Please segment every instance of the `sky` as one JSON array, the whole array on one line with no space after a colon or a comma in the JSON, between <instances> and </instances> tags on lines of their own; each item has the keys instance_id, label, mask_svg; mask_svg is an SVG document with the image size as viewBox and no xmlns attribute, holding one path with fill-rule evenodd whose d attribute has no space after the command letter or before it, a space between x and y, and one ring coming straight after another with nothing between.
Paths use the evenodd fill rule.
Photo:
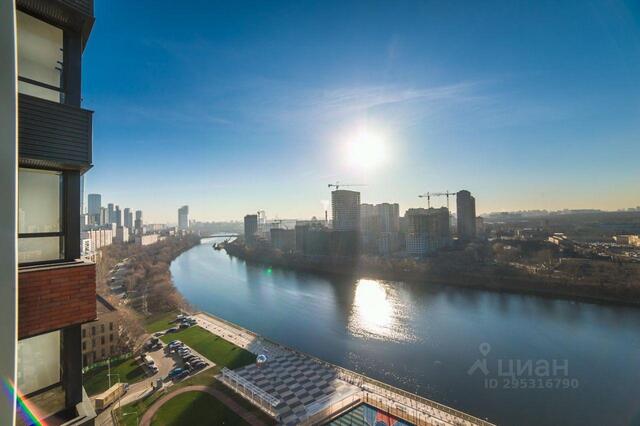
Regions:
<instances>
[{"instance_id":1,"label":"sky","mask_svg":"<svg viewBox=\"0 0 640 426\"><path fill-rule=\"evenodd\" d=\"M94 111L93 168L85 177L85 192L101 192L103 201L143 210L146 222L177 222L177 208L189 204L191 219L206 221L240 220L245 214L264 209L270 219L322 217L330 194L329 183L358 184L363 203L398 202L402 211L427 204L417 194L468 189L476 198L478 212L536 209L597 208L612 210L640 205L640 3L633 1L520 2L430 1L279 1L257 2L96 0L96 21L83 58L83 107ZM443 205L446 200L437 197L432 205Z\"/></svg>"}]
</instances>

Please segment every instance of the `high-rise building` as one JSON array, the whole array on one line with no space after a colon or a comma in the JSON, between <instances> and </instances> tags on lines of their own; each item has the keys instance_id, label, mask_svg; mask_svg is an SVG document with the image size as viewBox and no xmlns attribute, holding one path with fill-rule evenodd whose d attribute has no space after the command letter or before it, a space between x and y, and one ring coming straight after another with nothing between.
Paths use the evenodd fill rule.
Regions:
<instances>
[{"instance_id":1,"label":"high-rise building","mask_svg":"<svg viewBox=\"0 0 640 426\"><path fill-rule=\"evenodd\" d=\"M131 230L133 227L133 213L132 213L130 208L125 208L123 214L123 225Z\"/></svg>"},{"instance_id":2,"label":"high-rise building","mask_svg":"<svg viewBox=\"0 0 640 426\"><path fill-rule=\"evenodd\" d=\"M436 209L434 208L425 209L421 208L415 209L409 209L405 214L408 224L406 239L406 247L409 254L418 256L427 254L439 249L450 245L451 241L451 237L449 223L449 210L445 207Z\"/></svg>"},{"instance_id":3,"label":"high-rise building","mask_svg":"<svg viewBox=\"0 0 640 426\"><path fill-rule=\"evenodd\" d=\"M81 76L82 54L94 21L93 1L15 0L0 5L0 49L3 53L0 76L0 168L4 173L0 189L3 199L0 227L2 231L0 265L0 346L0 375L7 384L15 386L22 402L12 410L5 409L10 398L0 403L0 425L22 424L17 418L29 418L30 412L15 413L27 405L44 424L93 424L95 412L83 389L81 326L96 319L96 267L94 263L76 260L81 258L80 218L82 201L81 176L92 167L92 111L82 109Z\"/></svg>"},{"instance_id":4,"label":"high-rise building","mask_svg":"<svg viewBox=\"0 0 640 426\"><path fill-rule=\"evenodd\" d=\"M378 213L380 217L380 231L387 233L399 233L399 204L395 203L383 203L377 205Z\"/></svg>"},{"instance_id":5,"label":"high-rise building","mask_svg":"<svg viewBox=\"0 0 640 426\"><path fill-rule=\"evenodd\" d=\"M457 193L456 197L457 211L457 231L458 237L462 240L470 240L476 238L476 221L475 198L466 190L462 190Z\"/></svg>"},{"instance_id":6,"label":"high-rise building","mask_svg":"<svg viewBox=\"0 0 640 426\"><path fill-rule=\"evenodd\" d=\"M93 193L94 194L88 194L88 206L89 224L100 224L101 202L101 194L97 194Z\"/></svg>"},{"instance_id":7,"label":"high-rise building","mask_svg":"<svg viewBox=\"0 0 640 426\"><path fill-rule=\"evenodd\" d=\"M100 211L100 215L99 220L97 224L102 226L110 223L109 220L109 212L107 208L101 206Z\"/></svg>"},{"instance_id":8,"label":"high-rise building","mask_svg":"<svg viewBox=\"0 0 640 426\"><path fill-rule=\"evenodd\" d=\"M298 221L295 226L296 251L307 256L326 256L330 254L330 231L325 227L326 223L315 220L309 221Z\"/></svg>"},{"instance_id":9,"label":"high-rise building","mask_svg":"<svg viewBox=\"0 0 640 426\"><path fill-rule=\"evenodd\" d=\"M270 231L270 240L273 248L286 252L294 251L296 247L296 238L294 229L286 229L272 228Z\"/></svg>"},{"instance_id":10,"label":"high-rise building","mask_svg":"<svg viewBox=\"0 0 640 426\"><path fill-rule=\"evenodd\" d=\"M254 214L244 216L244 236L245 242L250 243L254 242L256 234L258 231L258 215Z\"/></svg>"},{"instance_id":11,"label":"high-rise building","mask_svg":"<svg viewBox=\"0 0 640 426\"><path fill-rule=\"evenodd\" d=\"M399 204L382 203L377 205L367 204L361 204L361 233L362 249L366 252L380 254L389 254L399 249Z\"/></svg>"},{"instance_id":12,"label":"high-rise building","mask_svg":"<svg viewBox=\"0 0 640 426\"><path fill-rule=\"evenodd\" d=\"M119 226L116 228L115 241L116 242L123 244L121 243L128 243L129 241L129 228L123 226Z\"/></svg>"},{"instance_id":13,"label":"high-rise building","mask_svg":"<svg viewBox=\"0 0 640 426\"><path fill-rule=\"evenodd\" d=\"M114 204L112 203L108 203L107 207L108 211L108 219L107 223L112 224L110 223L115 223L115 215Z\"/></svg>"},{"instance_id":14,"label":"high-rise building","mask_svg":"<svg viewBox=\"0 0 640 426\"><path fill-rule=\"evenodd\" d=\"M115 223L117 227L118 226L122 226L123 220L122 212L118 204L115 207L114 214L114 218L112 223Z\"/></svg>"},{"instance_id":15,"label":"high-rise building","mask_svg":"<svg viewBox=\"0 0 640 426\"><path fill-rule=\"evenodd\" d=\"M355 191L345 190L334 190L332 193L332 210L333 230L338 231L354 231L358 232L360 229L360 221L361 217L360 208L360 193Z\"/></svg>"},{"instance_id":16,"label":"high-rise building","mask_svg":"<svg viewBox=\"0 0 640 426\"><path fill-rule=\"evenodd\" d=\"M136 210L135 213L135 218L134 227L136 231L137 235L142 233L143 225L143 218L142 211L140 210Z\"/></svg>"},{"instance_id":17,"label":"high-rise building","mask_svg":"<svg viewBox=\"0 0 640 426\"><path fill-rule=\"evenodd\" d=\"M189 209L187 205L185 205L178 209L178 229L180 230L184 230L188 229L189 225Z\"/></svg>"}]
</instances>

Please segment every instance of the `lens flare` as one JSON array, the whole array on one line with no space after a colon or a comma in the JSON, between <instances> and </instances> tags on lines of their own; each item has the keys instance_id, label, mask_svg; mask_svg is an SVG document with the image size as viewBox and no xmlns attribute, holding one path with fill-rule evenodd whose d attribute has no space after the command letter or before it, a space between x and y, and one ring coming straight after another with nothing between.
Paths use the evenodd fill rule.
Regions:
<instances>
[{"instance_id":1,"label":"lens flare","mask_svg":"<svg viewBox=\"0 0 640 426\"><path fill-rule=\"evenodd\" d=\"M32 424L38 426L47 426L46 422L40 420L38 415L36 413L35 407L31 407L27 402L26 398L20 393L11 380L4 378L3 381L3 388L7 397L12 402L15 394L17 409L17 413L20 414L26 424Z\"/></svg>"}]
</instances>

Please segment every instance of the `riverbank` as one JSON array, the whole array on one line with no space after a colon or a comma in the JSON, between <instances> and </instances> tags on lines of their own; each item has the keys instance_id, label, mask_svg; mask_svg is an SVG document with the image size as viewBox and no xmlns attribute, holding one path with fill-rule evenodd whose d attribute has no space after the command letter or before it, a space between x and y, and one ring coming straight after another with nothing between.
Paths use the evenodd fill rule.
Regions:
<instances>
[{"instance_id":1,"label":"riverbank","mask_svg":"<svg viewBox=\"0 0 640 426\"><path fill-rule=\"evenodd\" d=\"M461 256L420 261L403 261L395 264L389 261L381 262L379 258L361 257L355 260L349 260L324 257L311 258L293 254L285 254L263 250L249 250L242 243L225 244L225 251L230 255L251 263L329 276L352 277L392 281L400 281L433 285L440 285L479 289L496 292L518 293L599 303L608 303L635 306L640 306L640 286L632 287L603 286L597 282L585 280L578 282L563 278L536 275L508 265L478 260L476 256L469 256L465 260Z\"/></svg>"},{"instance_id":2,"label":"riverbank","mask_svg":"<svg viewBox=\"0 0 640 426\"><path fill-rule=\"evenodd\" d=\"M268 361L258 369L254 366L249 366L225 373L217 378L228 387L255 404L266 412L272 411L273 407L261 406L259 398L255 398L251 391L242 386L237 386L236 380L254 382L256 378L270 377L287 378L285 389L278 388L270 389L269 394L280 401L279 408L271 413L284 424L294 424L284 419L294 419L295 424L323 424L329 419L343 413L345 409L365 402L418 425L429 425L435 418L441 425L492 426L492 423L410 392L405 391L374 379L328 362L311 355L273 341L250 330L206 312L199 312L194 314L199 326L215 335L226 339L233 344L257 355L266 354ZM298 405L307 393L306 389L312 389L323 396L322 383L330 382L333 392L307 404L303 414L295 414L289 409L288 404ZM328 373L334 379L317 383L306 376L297 374L301 370L317 372L316 378ZM344 388L350 388L351 392L345 392Z\"/></svg>"}]
</instances>

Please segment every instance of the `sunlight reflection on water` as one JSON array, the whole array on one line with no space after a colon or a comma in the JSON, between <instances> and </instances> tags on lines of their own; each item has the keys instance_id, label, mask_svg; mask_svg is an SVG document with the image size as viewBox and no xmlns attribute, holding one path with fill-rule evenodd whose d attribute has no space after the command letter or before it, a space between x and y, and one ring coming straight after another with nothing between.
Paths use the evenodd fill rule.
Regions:
<instances>
[{"instance_id":1,"label":"sunlight reflection on water","mask_svg":"<svg viewBox=\"0 0 640 426\"><path fill-rule=\"evenodd\" d=\"M417 341L417 337L408 323L409 316L406 310L406 305L399 300L397 293L393 287L381 281L361 279L356 284L354 301L348 324L348 330L352 335L363 338L377 339L386 341L409 342Z\"/></svg>"}]
</instances>

